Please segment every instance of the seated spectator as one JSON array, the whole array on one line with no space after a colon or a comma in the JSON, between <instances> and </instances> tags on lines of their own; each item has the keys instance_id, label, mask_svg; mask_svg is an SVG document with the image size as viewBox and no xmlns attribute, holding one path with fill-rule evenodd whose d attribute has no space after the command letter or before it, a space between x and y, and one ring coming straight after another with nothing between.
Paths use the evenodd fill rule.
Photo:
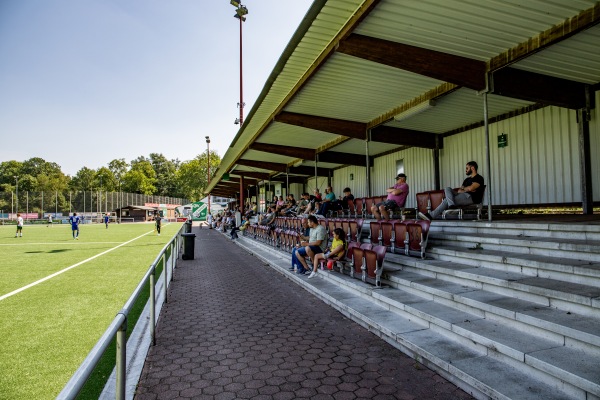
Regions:
<instances>
[{"instance_id":1,"label":"seated spectator","mask_svg":"<svg viewBox=\"0 0 600 400\"><path fill-rule=\"evenodd\" d=\"M349 207L348 203L350 200L354 200L354 197L349 187L346 187L343 191L344 196L340 201L339 203L341 208L347 211Z\"/></svg>"},{"instance_id":2,"label":"seated spectator","mask_svg":"<svg viewBox=\"0 0 600 400\"><path fill-rule=\"evenodd\" d=\"M314 277L318 271L318 267L320 260L325 259L325 260L342 261L345 257L347 249L346 236L342 228L335 228L333 232L334 238L331 247L324 253L316 254L313 260L313 269L311 273L308 277L309 279Z\"/></svg>"},{"instance_id":3,"label":"seated spectator","mask_svg":"<svg viewBox=\"0 0 600 400\"><path fill-rule=\"evenodd\" d=\"M318 254L324 253L327 243L327 233L324 227L319 224L317 218L313 215L311 215L307 218L310 229L309 241L304 240L300 242L300 247L292 252L292 268L297 267L298 269L297 274L303 275L309 270L305 257L310 257L312 260Z\"/></svg>"},{"instance_id":4,"label":"seated spectator","mask_svg":"<svg viewBox=\"0 0 600 400\"><path fill-rule=\"evenodd\" d=\"M293 194L288 194L287 199L286 205L285 206L281 211L281 215L285 215L284 216L288 213L289 213L296 208L296 201Z\"/></svg>"},{"instance_id":5,"label":"seated spectator","mask_svg":"<svg viewBox=\"0 0 600 400\"><path fill-rule=\"evenodd\" d=\"M330 210L332 211L337 209L336 197L331 186L328 186L325 190L325 198L322 200L321 205L317 213L323 216L327 216L327 214Z\"/></svg>"},{"instance_id":6,"label":"seated spectator","mask_svg":"<svg viewBox=\"0 0 600 400\"><path fill-rule=\"evenodd\" d=\"M259 219L259 225L269 225L273 223L276 217L276 213L273 207L269 207L267 213L260 216Z\"/></svg>"},{"instance_id":7,"label":"seated spectator","mask_svg":"<svg viewBox=\"0 0 600 400\"><path fill-rule=\"evenodd\" d=\"M445 188L445 197L441 204L434 210L429 213L424 214L420 212L417 214L422 218L430 221L433 219L438 218L449 206L467 206L473 204L479 204L482 202L484 193L484 178L478 174L478 165L475 161L471 161L466 164L465 172L467 176L459 189L455 191L449 187Z\"/></svg>"},{"instance_id":8,"label":"seated spectator","mask_svg":"<svg viewBox=\"0 0 600 400\"><path fill-rule=\"evenodd\" d=\"M374 217L378 220L382 219L389 220L389 211L404 208L409 191L409 187L406 183L406 176L403 172L396 176L396 184L386 190L388 194L387 198L385 201L372 206L371 211Z\"/></svg>"},{"instance_id":9,"label":"seated spectator","mask_svg":"<svg viewBox=\"0 0 600 400\"><path fill-rule=\"evenodd\" d=\"M257 207L256 203L252 203L248 210L246 211L245 216L247 218L249 218L257 214Z\"/></svg>"},{"instance_id":10,"label":"seated spectator","mask_svg":"<svg viewBox=\"0 0 600 400\"><path fill-rule=\"evenodd\" d=\"M306 209L309 203L309 199L310 197L309 193L303 193L301 197L301 200L298 201L297 206L296 213L297 215L302 214L306 212Z\"/></svg>"}]
</instances>

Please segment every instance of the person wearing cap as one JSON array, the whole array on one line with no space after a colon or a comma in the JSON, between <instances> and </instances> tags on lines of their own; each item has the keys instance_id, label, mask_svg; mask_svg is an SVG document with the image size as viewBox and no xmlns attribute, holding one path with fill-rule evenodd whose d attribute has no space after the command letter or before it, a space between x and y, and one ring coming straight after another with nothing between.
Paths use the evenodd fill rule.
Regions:
<instances>
[{"instance_id":1,"label":"person wearing cap","mask_svg":"<svg viewBox=\"0 0 600 400\"><path fill-rule=\"evenodd\" d=\"M409 191L409 187L406 181L406 176L403 172L396 176L396 184L386 190L388 194L387 199L383 202L373 205L371 211L374 217L378 220L382 219L389 220L389 211L404 207Z\"/></svg>"},{"instance_id":2,"label":"person wearing cap","mask_svg":"<svg viewBox=\"0 0 600 400\"><path fill-rule=\"evenodd\" d=\"M482 202L485 188L484 183L484 178L478 174L478 164L474 161L469 161L465 167L465 173L467 177L463 182L460 188L456 190L449 187L445 187L445 197L441 204L434 210L429 213L418 212L418 216L423 219L430 221L437 218L447 209L452 206L467 206L473 204L479 204Z\"/></svg>"}]
</instances>

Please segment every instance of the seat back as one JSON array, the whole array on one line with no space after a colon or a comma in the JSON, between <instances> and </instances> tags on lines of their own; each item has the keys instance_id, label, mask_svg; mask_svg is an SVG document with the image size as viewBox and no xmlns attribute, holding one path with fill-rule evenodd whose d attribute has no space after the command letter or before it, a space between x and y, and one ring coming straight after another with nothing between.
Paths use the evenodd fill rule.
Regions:
<instances>
[{"instance_id":1,"label":"seat back","mask_svg":"<svg viewBox=\"0 0 600 400\"><path fill-rule=\"evenodd\" d=\"M351 239L350 222L347 220L343 220L345 221L341 221L341 227L344 232L346 236L346 240L348 241L352 240Z\"/></svg>"},{"instance_id":2,"label":"seat back","mask_svg":"<svg viewBox=\"0 0 600 400\"><path fill-rule=\"evenodd\" d=\"M367 197L369 198L365 198L365 212L364 214L368 216L368 215L372 215L372 207L374 204L373 198L371 197Z\"/></svg>"},{"instance_id":3,"label":"seat back","mask_svg":"<svg viewBox=\"0 0 600 400\"><path fill-rule=\"evenodd\" d=\"M357 198L354 200L355 206L355 215L356 217L361 216L363 216L364 200L363 198Z\"/></svg>"},{"instance_id":4,"label":"seat back","mask_svg":"<svg viewBox=\"0 0 600 400\"><path fill-rule=\"evenodd\" d=\"M364 250L363 252L364 256L364 260L366 269L366 275L367 277L375 279L376 278L377 260L377 254L375 251L371 250ZM382 246L375 246L378 247L384 247Z\"/></svg>"},{"instance_id":5,"label":"seat back","mask_svg":"<svg viewBox=\"0 0 600 400\"><path fill-rule=\"evenodd\" d=\"M382 222L380 223L381 233L381 243L383 246L390 247L392 246L393 228L394 224L391 222Z\"/></svg>"},{"instance_id":6,"label":"seat back","mask_svg":"<svg viewBox=\"0 0 600 400\"><path fill-rule=\"evenodd\" d=\"M357 248L356 247L360 248L360 243L356 242L349 242L348 245L346 255L346 260L351 260L352 258L353 252L353 248Z\"/></svg>"},{"instance_id":7,"label":"seat back","mask_svg":"<svg viewBox=\"0 0 600 400\"><path fill-rule=\"evenodd\" d=\"M332 238L333 236L333 232L335 228L335 223L333 219L329 219L327 222L327 228L329 237Z\"/></svg>"},{"instance_id":8,"label":"seat back","mask_svg":"<svg viewBox=\"0 0 600 400\"><path fill-rule=\"evenodd\" d=\"M441 204L445 197L445 193L442 189L437 191L431 191L430 194L431 210L435 209Z\"/></svg>"},{"instance_id":9,"label":"seat back","mask_svg":"<svg viewBox=\"0 0 600 400\"><path fill-rule=\"evenodd\" d=\"M383 264L384 259L387 252L387 248L384 246L375 246L373 249L373 250L377 255L377 262L379 267L381 268Z\"/></svg>"},{"instance_id":10,"label":"seat back","mask_svg":"<svg viewBox=\"0 0 600 400\"><path fill-rule=\"evenodd\" d=\"M429 192L424 192L420 193L416 193L417 210L419 212L425 213L429 212L428 207L430 199L429 196Z\"/></svg>"},{"instance_id":11,"label":"seat back","mask_svg":"<svg viewBox=\"0 0 600 400\"><path fill-rule=\"evenodd\" d=\"M429 228L429 221L414 221L407 224L408 236L409 243L408 244L408 249L409 253L413 252L418 254L421 258L425 258L425 252L427 244L427 236Z\"/></svg>"},{"instance_id":12,"label":"seat back","mask_svg":"<svg viewBox=\"0 0 600 400\"><path fill-rule=\"evenodd\" d=\"M373 221L371 222L370 223L370 233L369 238L371 243L376 244L380 244L381 226L379 221Z\"/></svg>"},{"instance_id":13,"label":"seat back","mask_svg":"<svg viewBox=\"0 0 600 400\"><path fill-rule=\"evenodd\" d=\"M364 260L364 250L359 247L354 247L352 250L353 275L358 274L362 275L362 268Z\"/></svg>"},{"instance_id":14,"label":"seat back","mask_svg":"<svg viewBox=\"0 0 600 400\"><path fill-rule=\"evenodd\" d=\"M348 216L355 216L356 214L356 209L355 205L354 200L348 200Z\"/></svg>"},{"instance_id":15,"label":"seat back","mask_svg":"<svg viewBox=\"0 0 600 400\"><path fill-rule=\"evenodd\" d=\"M394 252L399 252L402 254L407 254L406 251L407 229L407 224L402 222L394 223L394 243L393 241Z\"/></svg>"},{"instance_id":16,"label":"seat back","mask_svg":"<svg viewBox=\"0 0 600 400\"><path fill-rule=\"evenodd\" d=\"M355 242L358 240L358 232L359 230L357 221L353 220L349 220L351 221L348 221L349 227L349 231L350 233L348 237L348 240Z\"/></svg>"}]
</instances>

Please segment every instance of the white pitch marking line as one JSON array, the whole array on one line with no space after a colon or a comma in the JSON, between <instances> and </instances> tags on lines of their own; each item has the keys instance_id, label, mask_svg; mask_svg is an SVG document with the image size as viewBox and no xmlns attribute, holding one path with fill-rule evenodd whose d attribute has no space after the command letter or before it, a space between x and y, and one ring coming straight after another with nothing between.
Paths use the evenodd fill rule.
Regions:
<instances>
[{"instance_id":1,"label":"white pitch marking line","mask_svg":"<svg viewBox=\"0 0 600 400\"><path fill-rule=\"evenodd\" d=\"M112 248L105 251L73 265L66 268L25 286L4 295L0 296L0 301L17 294L25 290L44 282L57 276L74 268L119 248L153 232L154 231L150 231L146 233Z\"/></svg>"}]
</instances>

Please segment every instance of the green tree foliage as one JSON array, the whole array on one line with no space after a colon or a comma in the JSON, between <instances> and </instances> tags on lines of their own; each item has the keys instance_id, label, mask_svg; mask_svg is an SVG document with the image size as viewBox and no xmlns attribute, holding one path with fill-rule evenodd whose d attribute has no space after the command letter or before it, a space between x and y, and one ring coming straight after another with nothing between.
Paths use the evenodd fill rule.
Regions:
<instances>
[{"instance_id":1,"label":"green tree foliage","mask_svg":"<svg viewBox=\"0 0 600 400\"><path fill-rule=\"evenodd\" d=\"M96 170L85 167L81 168L72 178L64 174L58 164L36 157L22 162L13 160L0 162L0 192L14 192L16 187L15 175L18 179L20 192L46 192L44 207L65 202L63 194L55 195L53 201L47 192L82 191L119 191L175 197L185 197L195 200L203 198L207 183L207 155L206 151L190 161L169 160L161 153L151 153L148 157L140 156L128 163L123 158L110 161L106 167L101 167ZM211 176L215 173L220 163L220 156L215 152L210 152Z\"/></svg>"},{"instance_id":2,"label":"green tree foliage","mask_svg":"<svg viewBox=\"0 0 600 400\"><path fill-rule=\"evenodd\" d=\"M185 197L193 201L196 201L204 198L204 193L207 187L208 168L207 159L207 154L203 153L192 160L182 163L177 173L177 177L178 189L181 191L180 196ZM214 175L221 161L219 156L217 153L210 151L210 167L211 177Z\"/></svg>"},{"instance_id":3,"label":"green tree foliage","mask_svg":"<svg viewBox=\"0 0 600 400\"><path fill-rule=\"evenodd\" d=\"M70 189L74 191L88 191L94 189L94 184L96 172L88 167L82 167L76 174L72 179L70 183Z\"/></svg>"},{"instance_id":4,"label":"green tree foliage","mask_svg":"<svg viewBox=\"0 0 600 400\"><path fill-rule=\"evenodd\" d=\"M123 176L122 189L125 191L150 195L155 193L156 189L155 185L156 181L156 173L155 173L151 163L147 159L140 160L141 157L132 162L131 169Z\"/></svg>"}]
</instances>

